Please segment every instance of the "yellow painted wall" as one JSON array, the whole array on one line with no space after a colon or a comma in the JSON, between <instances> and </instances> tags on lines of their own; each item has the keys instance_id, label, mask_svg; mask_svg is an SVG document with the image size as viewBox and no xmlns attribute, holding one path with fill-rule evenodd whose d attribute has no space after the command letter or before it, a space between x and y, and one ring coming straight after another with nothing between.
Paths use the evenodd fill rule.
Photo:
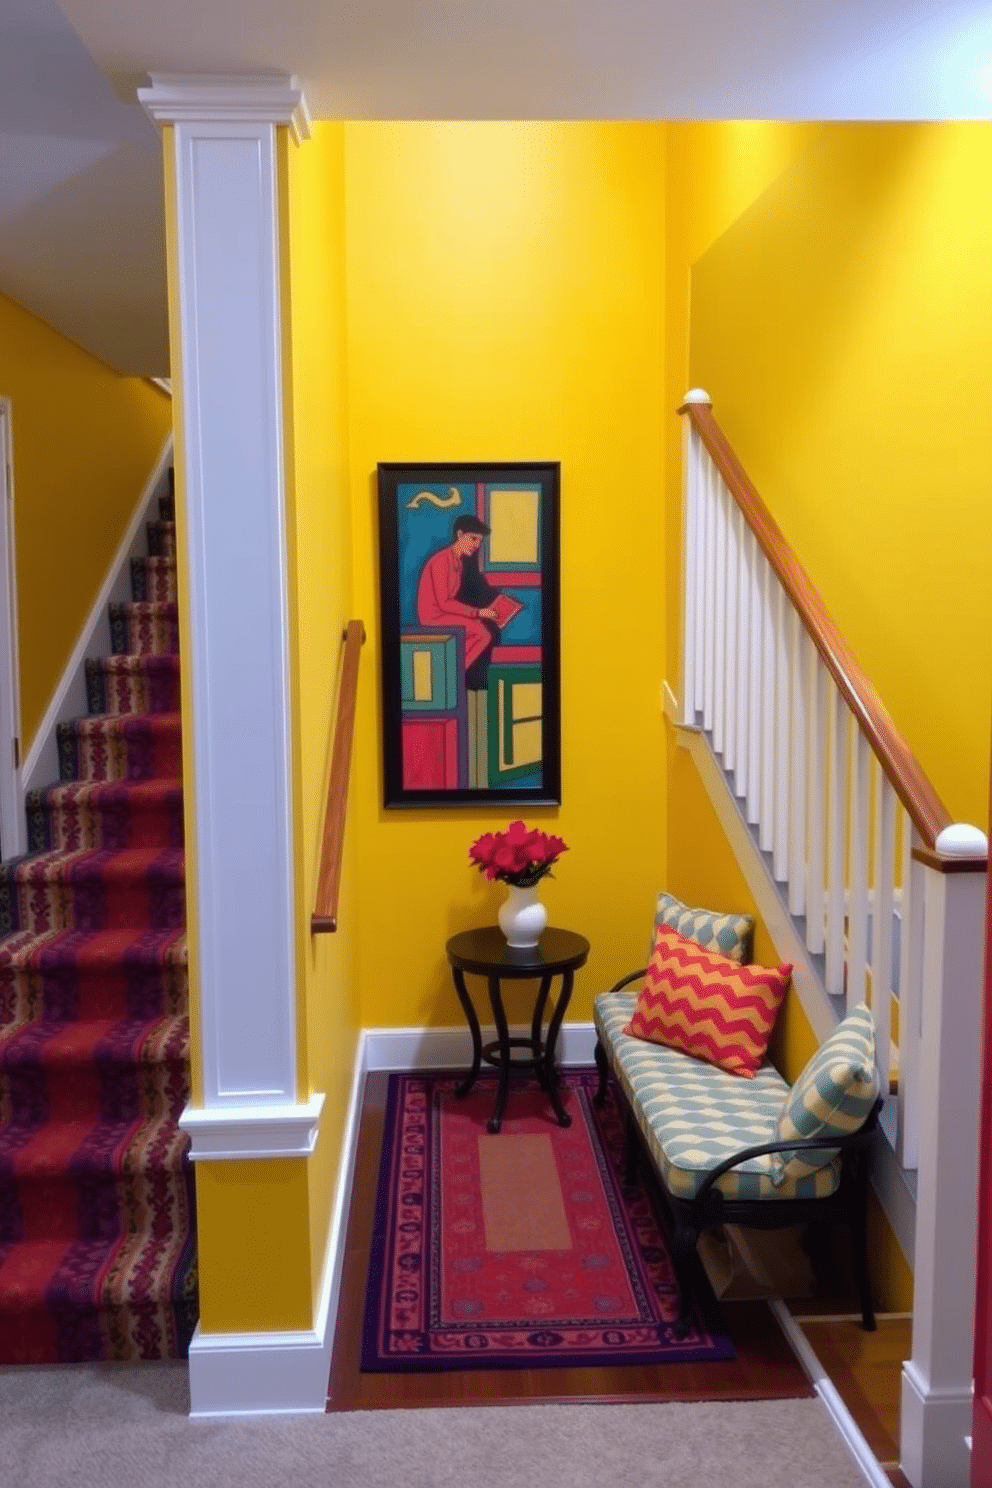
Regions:
<instances>
[{"instance_id":1,"label":"yellow painted wall","mask_svg":"<svg viewBox=\"0 0 992 1488\"><path fill-rule=\"evenodd\" d=\"M355 822L356 790L352 787L337 933L312 937L308 929L315 898L342 649L341 634L353 611L352 548L348 474L344 248L344 125L318 124L310 141L299 148L288 147L291 368L291 493L289 530L294 618L294 833L296 842L298 954L301 979L301 1098L323 1091L325 1100L317 1146L307 1165L311 1287L316 1296L323 1270L334 1186L337 1179L359 1027L357 984L359 842Z\"/></svg>"},{"instance_id":2,"label":"yellow painted wall","mask_svg":"<svg viewBox=\"0 0 992 1488\"><path fill-rule=\"evenodd\" d=\"M12 301L0 295L0 395L10 399L12 411L20 671L22 755L27 751L169 430L173 411L168 397L143 379L123 378Z\"/></svg>"},{"instance_id":3,"label":"yellow painted wall","mask_svg":"<svg viewBox=\"0 0 992 1488\"><path fill-rule=\"evenodd\" d=\"M692 267L705 251L744 214L818 134L822 126L814 123L754 121L671 122L666 130L665 383L664 407L666 452L666 678L678 690L678 660L681 630L680 601L680 558L682 527L682 422L675 412L689 386L689 331Z\"/></svg>"},{"instance_id":4,"label":"yellow painted wall","mask_svg":"<svg viewBox=\"0 0 992 1488\"><path fill-rule=\"evenodd\" d=\"M535 459L561 461L563 806L527 811L526 818L559 832L571 847L542 891L554 922L586 932L593 946L589 967L578 974L571 1015L588 1020L592 995L641 958L665 861L664 754L660 708L664 613L662 469L664 126L653 124L375 124L346 126L346 180L350 439L355 551L355 603L371 635L363 663L357 791L362 931L359 956L363 1025L459 1025L463 1022L444 955L445 939L462 928L493 922L503 892L467 867L467 846L481 831L507 824L516 810L383 810L381 774L375 472L378 461ZM510 1019L530 1012L514 1000Z\"/></svg>"},{"instance_id":5,"label":"yellow painted wall","mask_svg":"<svg viewBox=\"0 0 992 1488\"><path fill-rule=\"evenodd\" d=\"M690 381L707 386L719 421L953 816L985 826L988 818L990 703L992 699L992 400L988 396L992 367L992 219L982 185L992 170L992 124L826 125L793 165L700 259L693 272L693 318Z\"/></svg>"}]
</instances>

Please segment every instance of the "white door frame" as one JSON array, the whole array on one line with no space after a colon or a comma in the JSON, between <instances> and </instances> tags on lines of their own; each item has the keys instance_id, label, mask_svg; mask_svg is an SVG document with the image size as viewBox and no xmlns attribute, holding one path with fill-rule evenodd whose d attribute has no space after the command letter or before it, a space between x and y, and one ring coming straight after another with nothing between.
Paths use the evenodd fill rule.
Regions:
<instances>
[{"instance_id":1,"label":"white door frame","mask_svg":"<svg viewBox=\"0 0 992 1488\"><path fill-rule=\"evenodd\" d=\"M26 848L26 827L21 778L19 667L14 521L13 452L11 408L8 398L0 397L0 857L7 860L24 852Z\"/></svg>"}]
</instances>

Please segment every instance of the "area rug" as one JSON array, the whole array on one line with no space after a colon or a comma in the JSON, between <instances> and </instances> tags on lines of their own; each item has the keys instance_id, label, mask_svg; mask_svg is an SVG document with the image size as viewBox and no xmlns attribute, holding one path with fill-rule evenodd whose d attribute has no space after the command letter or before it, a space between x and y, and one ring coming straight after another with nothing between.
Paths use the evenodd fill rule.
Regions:
<instances>
[{"instance_id":1,"label":"area rug","mask_svg":"<svg viewBox=\"0 0 992 1488\"><path fill-rule=\"evenodd\" d=\"M613 1087L602 1112L591 1102L599 1076L586 1069L563 1073L561 1095L573 1124L560 1127L536 1079L514 1078L500 1133L488 1133L497 1077L483 1075L464 1099L454 1093L462 1075L391 1075L389 1084L363 1335L363 1371L430 1371L488 1367L520 1368L662 1363L733 1359L731 1340L707 1330L698 1318L686 1338L676 1340L672 1326L678 1314L678 1288L652 1196L641 1177L631 1186L623 1182L624 1124Z\"/></svg>"}]
</instances>

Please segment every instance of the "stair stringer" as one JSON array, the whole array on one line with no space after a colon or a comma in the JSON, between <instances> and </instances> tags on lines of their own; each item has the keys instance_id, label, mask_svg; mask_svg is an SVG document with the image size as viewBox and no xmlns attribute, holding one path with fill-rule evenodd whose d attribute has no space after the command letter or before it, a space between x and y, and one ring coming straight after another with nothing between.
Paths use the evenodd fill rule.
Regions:
<instances>
[{"instance_id":1,"label":"stair stringer","mask_svg":"<svg viewBox=\"0 0 992 1488\"><path fill-rule=\"evenodd\" d=\"M106 575L24 759L19 782L19 809L23 818L27 793L59 779L57 724L88 713L85 660L96 658L106 652L105 637L109 604L130 599L130 559L144 554L145 524L159 496L165 494L173 452L173 434L169 432L156 462L137 501L132 517L109 566Z\"/></svg>"},{"instance_id":2,"label":"stair stringer","mask_svg":"<svg viewBox=\"0 0 992 1488\"><path fill-rule=\"evenodd\" d=\"M670 689L665 685L665 714L680 746L688 751L710 800L729 845L753 895L758 912L779 955L793 966L792 985L819 1043L835 1028L844 1011L842 1000L830 998L823 981L822 958L811 955L805 944L804 920L793 918L770 869L768 856L761 849L705 732L678 722ZM886 1111L871 1153L871 1183L909 1267L913 1268L915 1237L915 1174L904 1170L883 1130L892 1128L893 1109ZM887 1107L895 1106L892 1097L887 1098Z\"/></svg>"}]
</instances>

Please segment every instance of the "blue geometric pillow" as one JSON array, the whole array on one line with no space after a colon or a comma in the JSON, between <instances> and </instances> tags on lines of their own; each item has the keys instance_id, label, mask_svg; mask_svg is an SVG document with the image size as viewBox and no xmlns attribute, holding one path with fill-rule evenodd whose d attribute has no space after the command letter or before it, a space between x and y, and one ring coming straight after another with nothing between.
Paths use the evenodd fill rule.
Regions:
<instances>
[{"instance_id":1,"label":"blue geometric pillow","mask_svg":"<svg viewBox=\"0 0 992 1488\"><path fill-rule=\"evenodd\" d=\"M875 1062L874 1019L864 1003L853 1008L812 1056L787 1095L777 1125L774 1141L852 1134L864 1124L879 1093L879 1075ZM781 1184L787 1175L800 1178L830 1163L837 1149L818 1149L812 1152L771 1154L772 1183Z\"/></svg>"},{"instance_id":2,"label":"blue geometric pillow","mask_svg":"<svg viewBox=\"0 0 992 1488\"><path fill-rule=\"evenodd\" d=\"M750 960L755 920L748 914L721 913L703 908L688 907L674 896L661 891L657 898L655 926L664 925L709 951L718 953L742 965ZM654 952L652 945L649 956Z\"/></svg>"}]
</instances>

